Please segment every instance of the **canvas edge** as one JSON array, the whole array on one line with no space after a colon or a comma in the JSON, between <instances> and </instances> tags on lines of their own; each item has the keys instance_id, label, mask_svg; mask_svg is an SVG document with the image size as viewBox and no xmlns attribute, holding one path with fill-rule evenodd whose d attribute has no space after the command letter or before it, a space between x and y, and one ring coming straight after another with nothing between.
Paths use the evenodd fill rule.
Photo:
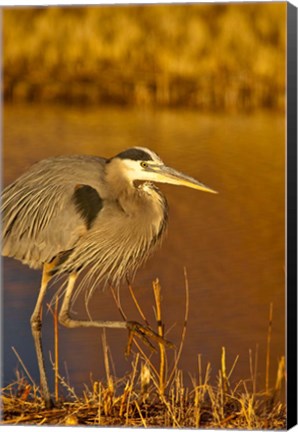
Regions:
<instances>
[{"instance_id":1,"label":"canvas edge","mask_svg":"<svg viewBox=\"0 0 298 432\"><path fill-rule=\"evenodd\" d=\"M287 240L286 254L287 270L287 297L286 301L287 311L287 377L287 429L294 427L297 423L297 7L287 2L287 68L286 72L287 86L287 125L286 129L287 137L286 159L287 163L286 192L287 214L286 241Z\"/></svg>"}]
</instances>

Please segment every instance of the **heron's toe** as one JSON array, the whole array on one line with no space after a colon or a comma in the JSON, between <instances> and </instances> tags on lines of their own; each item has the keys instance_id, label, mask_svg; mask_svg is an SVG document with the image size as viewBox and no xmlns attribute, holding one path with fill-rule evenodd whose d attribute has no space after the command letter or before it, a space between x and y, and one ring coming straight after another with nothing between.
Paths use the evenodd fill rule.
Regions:
<instances>
[{"instance_id":1,"label":"heron's toe","mask_svg":"<svg viewBox=\"0 0 298 432\"><path fill-rule=\"evenodd\" d=\"M130 355L132 342L135 335L141 338L142 340L151 350L156 351L156 348L152 344L149 338L170 348L174 348L174 344L168 341L159 335L155 332L149 327L141 324L135 321L127 321L127 326L129 333L128 344L125 353L126 357Z\"/></svg>"}]
</instances>

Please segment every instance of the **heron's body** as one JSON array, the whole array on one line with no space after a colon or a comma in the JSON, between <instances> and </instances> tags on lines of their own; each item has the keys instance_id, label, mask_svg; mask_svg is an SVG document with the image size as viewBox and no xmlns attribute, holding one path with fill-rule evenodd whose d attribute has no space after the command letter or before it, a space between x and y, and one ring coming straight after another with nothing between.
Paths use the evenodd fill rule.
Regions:
<instances>
[{"instance_id":1,"label":"heron's body","mask_svg":"<svg viewBox=\"0 0 298 432\"><path fill-rule=\"evenodd\" d=\"M2 196L2 255L15 258L34 268L44 268L40 290L35 308L31 317L31 324L39 367L42 392L47 406L51 406L51 399L46 377L41 342L41 314L42 302L50 280L54 276L67 275L67 283L59 316L60 323L70 327L96 327L125 328L143 334L144 327L137 323L121 321L75 320L70 317L71 302L77 288L76 283L79 273L85 272L80 286L92 288L100 283L118 285L124 277L132 277L137 269L161 241L166 231L168 215L168 207L165 197L152 182L158 182L182 185L209 192L215 192L196 180L164 165L160 158L153 152L146 148L134 147L120 153L111 159L88 156L63 156L46 159L35 164L13 183L4 189ZM141 182L138 186L135 181Z\"/></svg>"},{"instance_id":2,"label":"heron's body","mask_svg":"<svg viewBox=\"0 0 298 432\"><path fill-rule=\"evenodd\" d=\"M3 255L13 257L34 268L42 268L44 264L58 257L53 273L58 274L66 272L82 271L89 267L97 280L117 284L128 274L133 274L162 238L167 224L167 208L166 199L154 185L146 182L136 187L123 177L120 184L113 180L110 170L117 161L108 162L104 159L90 156L62 156L41 161L37 163L3 192ZM40 180L45 171L48 178Z\"/></svg>"}]
</instances>

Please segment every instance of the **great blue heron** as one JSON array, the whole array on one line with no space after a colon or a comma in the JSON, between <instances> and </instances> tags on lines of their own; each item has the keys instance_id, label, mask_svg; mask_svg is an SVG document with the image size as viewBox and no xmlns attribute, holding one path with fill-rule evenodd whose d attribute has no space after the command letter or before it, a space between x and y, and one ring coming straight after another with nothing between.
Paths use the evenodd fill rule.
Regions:
<instances>
[{"instance_id":1,"label":"great blue heron","mask_svg":"<svg viewBox=\"0 0 298 432\"><path fill-rule=\"evenodd\" d=\"M116 286L129 274L133 276L138 267L143 263L152 251L163 239L167 224L168 208L166 199L159 189L151 182L159 182L185 186L212 193L216 192L194 179L166 166L154 152L146 148L133 147L109 159L84 155L62 156L49 158L36 163L24 174L4 189L2 196L2 255L15 258L33 268L43 268L41 285L35 308L31 317L31 325L39 368L41 389L47 408L52 405L43 358L41 336L41 314L42 302L51 278L65 274L69 275L59 316L60 323L68 327L132 328L132 322L79 320L72 319L69 312L77 278L83 271L85 280L88 284L108 283ZM136 181L142 181L137 186Z\"/></svg>"}]
</instances>

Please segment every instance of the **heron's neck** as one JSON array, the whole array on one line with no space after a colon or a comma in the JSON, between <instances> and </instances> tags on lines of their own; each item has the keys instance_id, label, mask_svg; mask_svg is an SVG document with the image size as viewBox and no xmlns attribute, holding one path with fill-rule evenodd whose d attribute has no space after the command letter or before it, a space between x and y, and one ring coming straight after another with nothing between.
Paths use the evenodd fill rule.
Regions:
<instances>
[{"instance_id":1,"label":"heron's neck","mask_svg":"<svg viewBox=\"0 0 298 432\"><path fill-rule=\"evenodd\" d=\"M128 216L127 220L135 226L142 227L142 233L147 232L154 239L160 239L165 231L167 224L168 208L166 199L160 191L154 184L146 182L136 186L122 173L121 166L107 166L106 173L106 178L107 198L116 202L122 210L124 214Z\"/></svg>"},{"instance_id":2,"label":"heron's neck","mask_svg":"<svg viewBox=\"0 0 298 432\"><path fill-rule=\"evenodd\" d=\"M117 200L123 195L134 194L136 188L132 182L125 174L122 170L122 166L116 158L110 162L110 163L106 165L106 172L105 176L106 180L106 186L108 193L108 197Z\"/></svg>"},{"instance_id":3,"label":"heron's neck","mask_svg":"<svg viewBox=\"0 0 298 432\"><path fill-rule=\"evenodd\" d=\"M158 239L163 231L166 229L168 216L168 209L167 202L165 198L158 188L151 183L144 183L136 187L135 187L123 194L118 201L124 211L134 222L138 227L142 226L144 230L147 230L151 233L152 239Z\"/></svg>"}]
</instances>

